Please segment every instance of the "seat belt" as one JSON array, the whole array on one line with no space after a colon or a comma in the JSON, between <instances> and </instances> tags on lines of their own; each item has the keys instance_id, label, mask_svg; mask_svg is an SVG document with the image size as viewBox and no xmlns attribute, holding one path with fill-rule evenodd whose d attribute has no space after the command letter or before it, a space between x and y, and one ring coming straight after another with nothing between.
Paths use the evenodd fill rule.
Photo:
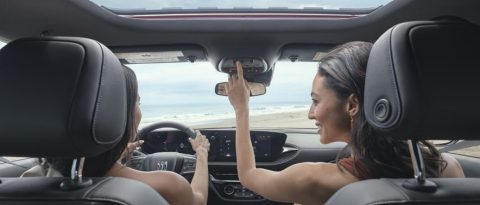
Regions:
<instances>
[{"instance_id":1,"label":"seat belt","mask_svg":"<svg viewBox=\"0 0 480 205\"><path fill-rule=\"evenodd\" d=\"M444 152L448 152L452 151L466 148L475 146L480 145L480 140L463 140L454 144L448 145L439 149L438 151L442 153Z\"/></svg>"}]
</instances>

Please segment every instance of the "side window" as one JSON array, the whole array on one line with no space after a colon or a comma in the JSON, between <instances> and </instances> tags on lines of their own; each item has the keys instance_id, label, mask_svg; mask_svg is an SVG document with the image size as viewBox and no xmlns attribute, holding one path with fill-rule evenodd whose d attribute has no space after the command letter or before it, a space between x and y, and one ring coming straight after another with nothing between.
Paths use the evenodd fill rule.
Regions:
<instances>
[{"instance_id":1,"label":"side window","mask_svg":"<svg viewBox=\"0 0 480 205\"><path fill-rule=\"evenodd\" d=\"M480 158L480 145L476 145L478 146L474 146L461 149L457 150L450 151L450 153L464 155L474 157Z\"/></svg>"},{"instance_id":2,"label":"side window","mask_svg":"<svg viewBox=\"0 0 480 205\"><path fill-rule=\"evenodd\" d=\"M437 149L441 150L441 149L445 148L448 150L443 150L449 153L461 155L473 157L480 158L480 146L476 141L472 142L473 141L453 140L432 140L431 143L435 145Z\"/></svg>"}]
</instances>

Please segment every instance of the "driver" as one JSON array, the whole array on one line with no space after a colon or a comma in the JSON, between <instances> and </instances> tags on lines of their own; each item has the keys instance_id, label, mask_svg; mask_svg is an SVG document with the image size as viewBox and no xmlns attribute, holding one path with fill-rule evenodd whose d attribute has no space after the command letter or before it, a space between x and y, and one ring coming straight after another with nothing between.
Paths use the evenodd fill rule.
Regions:
<instances>
[{"instance_id":1,"label":"driver","mask_svg":"<svg viewBox=\"0 0 480 205\"><path fill-rule=\"evenodd\" d=\"M162 195L170 204L201 205L207 204L208 190L208 153L210 145L208 139L198 131L195 139L189 139L193 149L196 153L196 169L191 184L183 177L175 172L165 171L152 171L146 172L133 169L122 164L121 161L124 157L128 159L131 155L131 150L137 146L141 145L142 141L133 142L136 137L138 128L141 118L141 112L139 106L139 101L137 80L134 71L125 66L125 73L127 89L127 127L124 135L120 142L112 149L100 155L90 158L86 158L85 163L83 176L92 177L100 177L107 176L128 178L140 181L149 185ZM72 159L68 158L49 158L46 163L41 163L45 166L40 173L45 176L69 176L72 163ZM25 176L40 175L31 173L39 170L38 165L22 175Z\"/></svg>"},{"instance_id":2,"label":"driver","mask_svg":"<svg viewBox=\"0 0 480 205\"><path fill-rule=\"evenodd\" d=\"M281 171L272 171L256 167L255 159L249 132L249 99L250 93L243 77L243 72L241 64L237 62L238 77L230 77L227 89L228 98L235 111L237 127L236 134L237 167L239 179L242 185L270 200L282 202L292 202L304 204L324 204L330 196L343 186L361 180L373 178L413 178L413 173L407 143L382 134L374 130L366 121L363 110L363 101L366 66L372 44L365 42L350 42L335 48L322 58L314 79L311 94L312 102L308 115L308 119L315 120L321 143L325 144L333 142L346 142L351 153L340 153L338 163L301 163L295 164ZM459 162L447 154L441 154L428 142L422 141L422 154L425 158L427 177L465 177Z\"/></svg>"}]
</instances>

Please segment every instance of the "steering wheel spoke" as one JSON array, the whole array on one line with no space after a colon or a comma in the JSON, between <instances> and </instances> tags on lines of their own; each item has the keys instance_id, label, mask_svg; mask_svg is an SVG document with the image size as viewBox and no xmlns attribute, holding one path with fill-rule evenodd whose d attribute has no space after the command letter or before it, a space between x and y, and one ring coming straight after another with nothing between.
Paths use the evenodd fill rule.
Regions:
<instances>
[{"instance_id":1,"label":"steering wheel spoke","mask_svg":"<svg viewBox=\"0 0 480 205\"><path fill-rule=\"evenodd\" d=\"M184 157L183 162L180 174L183 175L187 174L191 174L195 172L196 164L196 158L194 156L190 155L184 155Z\"/></svg>"}]
</instances>

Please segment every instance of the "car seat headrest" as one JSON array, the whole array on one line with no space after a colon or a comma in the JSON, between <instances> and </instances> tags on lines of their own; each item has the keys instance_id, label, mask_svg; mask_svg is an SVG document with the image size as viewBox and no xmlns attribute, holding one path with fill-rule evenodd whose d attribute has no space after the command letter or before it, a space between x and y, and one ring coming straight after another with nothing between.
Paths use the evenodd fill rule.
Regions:
<instances>
[{"instance_id":1,"label":"car seat headrest","mask_svg":"<svg viewBox=\"0 0 480 205\"><path fill-rule=\"evenodd\" d=\"M126 127L126 90L124 72L122 66L117 58L108 48L96 41L90 39L73 37L49 37L47 38L28 38L13 41L0 50L0 155L5 156L69 157L94 156L110 149L121 139Z\"/></svg>"},{"instance_id":2,"label":"car seat headrest","mask_svg":"<svg viewBox=\"0 0 480 205\"><path fill-rule=\"evenodd\" d=\"M470 139L479 138L480 128L478 124L480 115L480 97L478 89L480 88L480 72L478 60L480 52L480 27L465 21L452 19L452 20L417 21L398 24L385 32L375 43L370 54L367 68L365 89L364 108L367 120L375 128L391 136L401 139Z\"/></svg>"}]
</instances>

